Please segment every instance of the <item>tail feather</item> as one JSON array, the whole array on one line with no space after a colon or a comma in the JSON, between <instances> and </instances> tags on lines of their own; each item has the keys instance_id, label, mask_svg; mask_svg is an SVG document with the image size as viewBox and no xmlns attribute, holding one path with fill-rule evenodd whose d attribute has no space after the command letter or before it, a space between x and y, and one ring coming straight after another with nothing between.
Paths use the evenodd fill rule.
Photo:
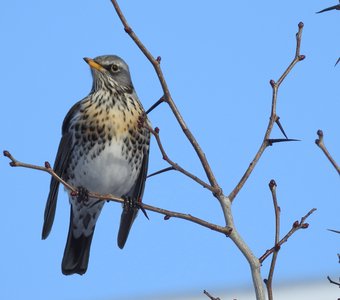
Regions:
<instances>
[{"instance_id":1,"label":"tail feather","mask_svg":"<svg viewBox=\"0 0 340 300\"><path fill-rule=\"evenodd\" d=\"M121 217L120 225L118 235L117 242L120 249L123 249L124 246L128 237L130 230L138 212L138 208L137 207L133 207L126 205L126 207L124 207L122 212Z\"/></svg>"},{"instance_id":2,"label":"tail feather","mask_svg":"<svg viewBox=\"0 0 340 300\"><path fill-rule=\"evenodd\" d=\"M77 238L74 237L72 227L72 211L71 213L71 217L69 230L63 258L62 263L62 273L65 275L69 275L77 273L78 274L83 275L87 270L89 260L91 244L94 232L94 227L92 233L88 236L82 235Z\"/></svg>"}]
</instances>

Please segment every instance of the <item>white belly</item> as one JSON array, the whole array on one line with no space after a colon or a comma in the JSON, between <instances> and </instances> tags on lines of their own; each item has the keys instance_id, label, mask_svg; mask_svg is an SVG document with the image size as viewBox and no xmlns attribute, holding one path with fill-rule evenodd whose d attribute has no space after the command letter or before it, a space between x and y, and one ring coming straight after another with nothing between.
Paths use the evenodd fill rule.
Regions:
<instances>
[{"instance_id":1,"label":"white belly","mask_svg":"<svg viewBox=\"0 0 340 300\"><path fill-rule=\"evenodd\" d=\"M88 191L103 194L112 194L118 197L120 197L128 192L132 188L137 176L137 172L133 172L133 170L121 153L122 145L116 142L109 146L107 145L104 150L101 151L100 154L93 159L91 159L91 155L96 152L96 147L92 148L87 156L87 160L82 156L74 171L75 178L71 180L71 184L77 187L81 186L85 187Z\"/></svg>"}]
</instances>

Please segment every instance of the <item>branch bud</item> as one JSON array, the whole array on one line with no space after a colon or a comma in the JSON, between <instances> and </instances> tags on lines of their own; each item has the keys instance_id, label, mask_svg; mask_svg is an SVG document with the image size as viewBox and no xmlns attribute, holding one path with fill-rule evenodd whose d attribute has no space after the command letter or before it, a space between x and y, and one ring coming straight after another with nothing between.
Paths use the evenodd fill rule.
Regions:
<instances>
[{"instance_id":1,"label":"branch bud","mask_svg":"<svg viewBox=\"0 0 340 300\"><path fill-rule=\"evenodd\" d=\"M303 224L302 224L301 228L303 229L307 229L309 227L309 223L305 223Z\"/></svg>"},{"instance_id":2,"label":"branch bud","mask_svg":"<svg viewBox=\"0 0 340 300\"><path fill-rule=\"evenodd\" d=\"M294 228L300 227L299 226L299 221L295 221L292 226Z\"/></svg>"},{"instance_id":3,"label":"branch bud","mask_svg":"<svg viewBox=\"0 0 340 300\"><path fill-rule=\"evenodd\" d=\"M269 186L270 190L273 190L277 185L274 179L272 179L271 181L270 179Z\"/></svg>"},{"instance_id":4,"label":"branch bud","mask_svg":"<svg viewBox=\"0 0 340 300\"><path fill-rule=\"evenodd\" d=\"M133 33L132 32L132 31L131 27L126 27L128 26L124 27L124 31L129 34Z\"/></svg>"},{"instance_id":5,"label":"branch bud","mask_svg":"<svg viewBox=\"0 0 340 300\"><path fill-rule=\"evenodd\" d=\"M306 56L304 55L300 55L298 56L299 60L300 61L304 60Z\"/></svg>"},{"instance_id":6,"label":"branch bud","mask_svg":"<svg viewBox=\"0 0 340 300\"><path fill-rule=\"evenodd\" d=\"M317 134L319 137L319 138L323 137L323 132L320 128L317 132Z\"/></svg>"}]
</instances>

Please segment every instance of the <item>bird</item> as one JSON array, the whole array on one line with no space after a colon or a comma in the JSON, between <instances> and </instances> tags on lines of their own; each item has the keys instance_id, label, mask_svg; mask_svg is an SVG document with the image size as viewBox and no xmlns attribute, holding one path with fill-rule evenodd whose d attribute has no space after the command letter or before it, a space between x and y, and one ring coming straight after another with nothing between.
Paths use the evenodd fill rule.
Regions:
<instances>
[{"instance_id":1,"label":"bird","mask_svg":"<svg viewBox=\"0 0 340 300\"><path fill-rule=\"evenodd\" d=\"M324 9L317 12L315 13L321 13L332 10L340 10L340 4L337 5L335 5ZM338 2L340 3L340 1Z\"/></svg>"},{"instance_id":2,"label":"bird","mask_svg":"<svg viewBox=\"0 0 340 300\"><path fill-rule=\"evenodd\" d=\"M53 169L56 174L72 186L77 188L77 193L68 191L70 206L70 224L61 267L63 275L78 274L82 275L87 271L91 244L97 220L99 216L105 201L90 197L88 193L111 194L124 200L117 240L119 248L123 249L132 225L141 206L147 173L149 156L150 132L145 124L150 124L132 83L129 68L123 59L115 55L102 55L93 59L84 57L85 62L89 65L93 80L92 88L88 96L73 105L66 115L62 125L62 134ZM51 231L55 215L59 186L60 182L52 177L44 214L44 220L42 232L42 239L46 239Z\"/></svg>"}]
</instances>

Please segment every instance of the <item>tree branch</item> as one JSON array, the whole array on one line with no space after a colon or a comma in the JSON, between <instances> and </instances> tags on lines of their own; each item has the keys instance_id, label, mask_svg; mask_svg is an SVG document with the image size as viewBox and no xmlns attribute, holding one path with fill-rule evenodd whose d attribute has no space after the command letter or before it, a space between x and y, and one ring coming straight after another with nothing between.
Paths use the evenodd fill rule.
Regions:
<instances>
[{"instance_id":1,"label":"tree branch","mask_svg":"<svg viewBox=\"0 0 340 300\"><path fill-rule=\"evenodd\" d=\"M187 176L199 184L208 189L212 192L216 192L216 191L213 187L202 180L188 171L183 168L179 165L170 159L165 150L162 144L159 134L159 128L157 127L153 130L149 125L145 124L148 130L152 133L155 138L162 155L163 159L169 163L172 167L174 169L178 171Z\"/></svg>"},{"instance_id":2,"label":"tree branch","mask_svg":"<svg viewBox=\"0 0 340 300\"><path fill-rule=\"evenodd\" d=\"M223 227L206 221L191 215L172 211L152 206L144 203L140 203L140 205L143 209L155 212L164 215L164 219L166 220L170 219L170 217L183 219L197 224L210 229L224 234L227 236L231 233L232 229L227 226ZM32 169L49 173L53 177L62 184L63 184L65 188L75 195L77 194L77 188L69 184L57 175L51 167L49 163L45 161L45 166L39 166L18 161L13 156L10 152L5 150L3 153L5 157L7 157L11 160L9 164L13 167L22 167ZM120 203L124 203L124 199L115 196L110 194L105 195L89 192L89 197L95 198L104 201L111 201Z\"/></svg>"},{"instance_id":3,"label":"tree branch","mask_svg":"<svg viewBox=\"0 0 340 300\"><path fill-rule=\"evenodd\" d=\"M323 131L319 129L317 132L318 137L319 138L315 140L316 145L321 149L327 158L331 163L338 173L340 176L340 168L337 164L336 162L331 155L328 150L324 143L324 136Z\"/></svg>"},{"instance_id":4,"label":"tree branch","mask_svg":"<svg viewBox=\"0 0 340 300\"><path fill-rule=\"evenodd\" d=\"M208 297L209 297L210 300L221 300L221 299L217 297L217 298L212 296L210 293L205 290L202 292Z\"/></svg>"},{"instance_id":5,"label":"tree branch","mask_svg":"<svg viewBox=\"0 0 340 300\"><path fill-rule=\"evenodd\" d=\"M275 250L274 250L271 263L269 272L268 277L265 281L266 287L267 287L268 297L269 300L273 300L272 282L273 280L274 271L277 259L278 253L280 249L279 245L278 247L280 232L280 208L278 204L276 193L276 189L277 185L275 181L271 180L269 184L269 186L272 196L274 208L275 216L275 235L274 246Z\"/></svg>"},{"instance_id":6,"label":"tree branch","mask_svg":"<svg viewBox=\"0 0 340 300\"><path fill-rule=\"evenodd\" d=\"M161 57L154 58L150 52L141 41L134 32L128 23L118 4L116 0L111 0L112 3L121 22L124 27L124 29L129 35L142 52L150 62L154 68L160 82L164 95L164 100L170 107L182 130L193 147L200 160L207 177L211 185L215 190L217 194L221 193L221 189L217 182L212 170L204 153L193 134L187 126L185 122L173 100L165 79L160 65Z\"/></svg>"},{"instance_id":7,"label":"tree branch","mask_svg":"<svg viewBox=\"0 0 340 300\"><path fill-rule=\"evenodd\" d=\"M285 243L286 243L291 236L297 231L300 229L306 229L310 226L309 225L308 223L305 223L305 221L312 213L316 211L316 208L312 208L307 214L301 218L300 223L298 220L293 223L292 227L288 233L273 247L265 252L259 259L260 262L262 263L267 257L273 253Z\"/></svg>"},{"instance_id":8,"label":"tree branch","mask_svg":"<svg viewBox=\"0 0 340 300\"><path fill-rule=\"evenodd\" d=\"M286 77L297 63L305 58L305 56L300 54L301 41L302 35L302 30L304 25L301 21L298 25L298 31L296 35L296 47L295 56L292 61L287 68L280 77L277 82L270 80L270 82L272 89L272 101L271 112L269 122L261 145L255 156L247 169L239 182L233 190L228 196L231 201L233 201L248 179L262 155L265 150L269 144L270 136L274 125L277 121L279 117L276 114L277 97L279 88L281 84Z\"/></svg>"}]
</instances>

